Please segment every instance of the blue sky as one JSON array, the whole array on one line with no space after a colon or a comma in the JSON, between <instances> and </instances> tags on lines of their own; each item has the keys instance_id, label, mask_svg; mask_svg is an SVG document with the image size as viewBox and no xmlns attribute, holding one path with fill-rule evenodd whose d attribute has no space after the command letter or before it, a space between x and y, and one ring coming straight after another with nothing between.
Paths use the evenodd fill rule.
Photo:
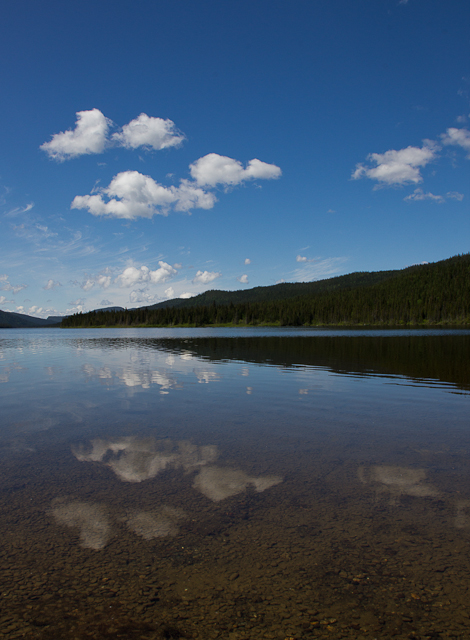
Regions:
<instances>
[{"instance_id":1,"label":"blue sky","mask_svg":"<svg viewBox=\"0 0 470 640\"><path fill-rule=\"evenodd\" d=\"M470 5L467 0L322 0L158 1L152 0L81 2L17 0L3 5L0 27L0 150L0 309L43 317L112 305L135 307L216 288L233 290L285 281L307 281L358 271L397 269L420 262L438 260L470 251Z\"/></svg>"}]
</instances>

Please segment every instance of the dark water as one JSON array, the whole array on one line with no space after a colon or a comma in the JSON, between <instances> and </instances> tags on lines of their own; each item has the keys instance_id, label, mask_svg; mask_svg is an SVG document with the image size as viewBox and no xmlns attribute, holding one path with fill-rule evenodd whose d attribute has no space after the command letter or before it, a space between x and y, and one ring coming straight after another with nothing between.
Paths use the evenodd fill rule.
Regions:
<instances>
[{"instance_id":1,"label":"dark water","mask_svg":"<svg viewBox=\"0 0 470 640\"><path fill-rule=\"evenodd\" d=\"M470 534L470 331L90 330L43 330L0 330L0 535L1 591L0 638L76 639L101 638L252 640L260 638L469 638Z\"/></svg>"}]
</instances>

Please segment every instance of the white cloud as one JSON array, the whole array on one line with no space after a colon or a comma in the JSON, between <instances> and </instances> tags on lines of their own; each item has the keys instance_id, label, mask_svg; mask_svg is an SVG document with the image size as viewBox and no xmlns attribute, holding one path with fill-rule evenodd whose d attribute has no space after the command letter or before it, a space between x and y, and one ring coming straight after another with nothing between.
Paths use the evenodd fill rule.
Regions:
<instances>
[{"instance_id":1,"label":"white cloud","mask_svg":"<svg viewBox=\"0 0 470 640\"><path fill-rule=\"evenodd\" d=\"M202 284L207 284L213 281L221 276L221 273L217 272L213 272L205 271L198 270L195 277L192 279L193 284L199 283Z\"/></svg>"},{"instance_id":2,"label":"white cloud","mask_svg":"<svg viewBox=\"0 0 470 640\"><path fill-rule=\"evenodd\" d=\"M210 153L190 165L190 171L191 177L195 180L198 185L215 187L217 184L228 185L236 185L246 180L257 179L275 179L281 176L281 169L275 165L265 163L257 159L250 160L246 169L244 169L242 163L234 159L214 153Z\"/></svg>"},{"instance_id":3,"label":"white cloud","mask_svg":"<svg viewBox=\"0 0 470 640\"><path fill-rule=\"evenodd\" d=\"M182 143L184 139L184 135L177 130L173 121L156 117L150 117L142 112L138 117L122 127L122 131L112 135L112 139L122 146L128 148L135 149L142 146L158 150L170 147L177 146Z\"/></svg>"},{"instance_id":4,"label":"white cloud","mask_svg":"<svg viewBox=\"0 0 470 640\"><path fill-rule=\"evenodd\" d=\"M111 301L107 299L103 299L102 301L101 299L100 306L104 307L113 305L112 301Z\"/></svg>"},{"instance_id":5,"label":"white cloud","mask_svg":"<svg viewBox=\"0 0 470 640\"><path fill-rule=\"evenodd\" d=\"M109 287L111 283L111 276L107 271L106 273L97 275L95 280L97 285L105 289Z\"/></svg>"},{"instance_id":6,"label":"white cloud","mask_svg":"<svg viewBox=\"0 0 470 640\"><path fill-rule=\"evenodd\" d=\"M241 275L243 276L237 277L237 279L238 281L243 284L247 284L249 283L248 279L248 275L246 274Z\"/></svg>"},{"instance_id":7,"label":"white cloud","mask_svg":"<svg viewBox=\"0 0 470 640\"><path fill-rule=\"evenodd\" d=\"M458 192L452 191L454 192L447 192L446 196L451 199L454 199L458 201L462 201L465 195Z\"/></svg>"},{"instance_id":8,"label":"white cloud","mask_svg":"<svg viewBox=\"0 0 470 640\"><path fill-rule=\"evenodd\" d=\"M175 196L175 202L174 209L177 211L188 211L193 208L211 209L217 201L215 195L196 186L188 180L182 179L178 188L171 187L171 191Z\"/></svg>"},{"instance_id":9,"label":"white cloud","mask_svg":"<svg viewBox=\"0 0 470 640\"><path fill-rule=\"evenodd\" d=\"M296 261L302 263L309 263L314 262L318 259L314 258L308 259L308 258L299 254L299 255L296 256Z\"/></svg>"},{"instance_id":10,"label":"white cloud","mask_svg":"<svg viewBox=\"0 0 470 640\"><path fill-rule=\"evenodd\" d=\"M459 146L469 153L467 157L470 159L470 131L464 128L460 129L456 128L448 128L445 134L441 134L442 141L444 145L455 145Z\"/></svg>"},{"instance_id":11,"label":"white cloud","mask_svg":"<svg viewBox=\"0 0 470 640\"><path fill-rule=\"evenodd\" d=\"M41 145L41 149L47 153L50 158L60 161L80 156L86 154L95 154L104 152L106 144L108 131L111 123L97 108L87 111L80 111L76 113L77 117L75 129L59 133L53 135L51 140Z\"/></svg>"},{"instance_id":12,"label":"white cloud","mask_svg":"<svg viewBox=\"0 0 470 640\"><path fill-rule=\"evenodd\" d=\"M194 296L195 294L188 292L184 292L178 297L181 299L188 299Z\"/></svg>"},{"instance_id":13,"label":"white cloud","mask_svg":"<svg viewBox=\"0 0 470 640\"><path fill-rule=\"evenodd\" d=\"M5 291L9 291L15 294L24 289L29 285L23 284L17 285L13 285L9 282L9 278L5 273L0 276L0 290Z\"/></svg>"},{"instance_id":14,"label":"white cloud","mask_svg":"<svg viewBox=\"0 0 470 640\"><path fill-rule=\"evenodd\" d=\"M148 283L157 284L165 282L177 274L177 270L167 263L163 261L158 261L159 268L153 271L146 266L142 266L139 268L132 266L126 268L114 281L122 288L135 286L138 283Z\"/></svg>"},{"instance_id":15,"label":"white cloud","mask_svg":"<svg viewBox=\"0 0 470 640\"><path fill-rule=\"evenodd\" d=\"M62 286L60 282L56 282L52 280L54 279L49 279L47 283L43 288L45 290L52 290L57 287Z\"/></svg>"},{"instance_id":16,"label":"white cloud","mask_svg":"<svg viewBox=\"0 0 470 640\"><path fill-rule=\"evenodd\" d=\"M294 280L298 282L306 282L318 280L339 274L338 273L341 269L341 265L349 259L345 257L332 257L334 258L318 259L313 262L293 271Z\"/></svg>"},{"instance_id":17,"label":"white cloud","mask_svg":"<svg viewBox=\"0 0 470 640\"><path fill-rule=\"evenodd\" d=\"M359 179L363 177L378 181L382 185L402 185L412 183L416 184L422 181L422 177L420 173L420 167L423 167L434 159L437 155L438 146L431 141L425 141L422 148L414 147L410 146L405 149L397 150L390 150L382 154L375 153L369 154L368 159L376 167L367 167L362 164L358 164L352 175L352 179Z\"/></svg>"},{"instance_id":18,"label":"white cloud","mask_svg":"<svg viewBox=\"0 0 470 640\"><path fill-rule=\"evenodd\" d=\"M251 260L248 258L246 258L244 262L245 265L247 265L251 264Z\"/></svg>"},{"instance_id":19,"label":"white cloud","mask_svg":"<svg viewBox=\"0 0 470 640\"><path fill-rule=\"evenodd\" d=\"M151 218L154 214L167 215L172 207L176 211L189 211L194 208L211 209L217 201L216 195L201 187L214 187L218 184L232 186L251 179L270 179L279 178L281 174L280 168L254 159L250 161L246 170L239 161L213 153L205 156L190 165L190 172L193 180L181 179L178 186L165 187L151 178L136 171L125 171L115 175L108 187L94 190L88 195L75 197L71 205L71 209L88 209L90 213L96 216L102 215L122 219Z\"/></svg>"},{"instance_id":20,"label":"white cloud","mask_svg":"<svg viewBox=\"0 0 470 640\"><path fill-rule=\"evenodd\" d=\"M97 195L76 196L71 205L71 209L87 209L95 216L103 215L121 219L135 219L139 217L150 218L155 214L168 215L170 205L174 206L175 210L186 211L192 208L211 209L216 201L214 194L204 192L201 188L195 186L187 180L182 180L179 187L166 187L156 182L149 176L144 175L136 171L126 171L118 174L114 177L108 187L100 190Z\"/></svg>"},{"instance_id":21,"label":"white cloud","mask_svg":"<svg viewBox=\"0 0 470 640\"><path fill-rule=\"evenodd\" d=\"M89 291L95 284L95 282L93 278L88 278L79 286L85 291Z\"/></svg>"},{"instance_id":22,"label":"white cloud","mask_svg":"<svg viewBox=\"0 0 470 640\"><path fill-rule=\"evenodd\" d=\"M34 203L30 203L23 207L17 207L11 210L4 214L5 217L14 217L21 214L25 213L29 211L34 207ZM1 203L4 204L4 202Z\"/></svg>"},{"instance_id":23,"label":"white cloud","mask_svg":"<svg viewBox=\"0 0 470 640\"><path fill-rule=\"evenodd\" d=\"M95 154L102 153L106 147L113 144L131 149L135 149L142 146L156 150L177 146L185 139L183 134L177 130L173 121L155 117L142 113L136 118L123 126L122 130L108 138L109 130L113 123L99 109L95 108L90 110L77 112L77 118L75 128L53 135L51 140L41 145L40 148L47 153L50 158L61 161L87 154Z\"/></svg>"},{"instance_id":24,"label":"white cloud","mask_svg":"<svg viewBox=\"0 0 470 640\"><path fill-rule=\"evenodd\" d=\"M78 304L76 305L66 309L65 314L66 315L72 315L77 313L81 313L85 312L85 309L84 304ZM75 303L69 303L73 305Z\"/></svg>"},{"instance_id":25,"label":"white cloud","mask_svg":"<svg viewBox=\"0 0 470 640\"><path fill-rule=\"evenodd\" d=\"M130 302L134 304L137 303L153 304L160 299L158 295L149 293L145 288L140 290L135 290L130 293L129 298Z\"/></svg>"},{"instance_id":26,"label":"white cloud","mask_svg":"<svg viewBox=\"0 0 470 640\"><path fill-rule=\"evenodd\" d=\"M172 191L157 183L151 178L136 171L126 171L118 174L114 177L108 187L100 190L99 195L76 196L71 204L71 209L88 209L94 216L106 215L112 217L124 219L134 219L138 217L150 218L155 214L167 215L169 205L175 201L176 197ZM108 198L107 203L104 198Z\"/></svg>"},{"instance_id":27,"label":"white cloud","mask_svg":"<svg viewBox=\"0 0 470 640\"><path fill-rule=\"evenodd\" d=\"M164 291L165 295L168 299L172 299L175 297L175 293L173 287L171 287L171 286Z\"/></svg>"},{"instance_id":28,"label":"white cloud","mask_svg":"<svg viewBox=\"0 0 470 640\"><path fill-rule=\"evenodd\" d=\"M413 193L409 195L404 198L405 201L419 201L430 200L439 203L443 203L445 200L441 195L435 195L430 192L426 193L420 188L416 188Z\"/></svg>"},{"instance_id":29,"label":"white cloud","mask_svg":"<svg viewBox=\"0 0 470 640\"><path fill-rule=\"evenodd\" d=\"M91 275L85 274L85 280L82 282L74 281L73 284L81 287L84 291L88 291L96 285L106 290L110 285L112 280L112 273L110 269L106 267L100 274L96 275Z\"/></svg>"},{"instance_id":30,"label":"white cloud","mask_svg":"<svg viewBox=\"0 0 470 640\"><path fill-rule=\"evenodd\" d=\"M7 303L13 303L13 300L8 300L4 295L0 296L0 304Z\"/></svg>"}]
</instances>

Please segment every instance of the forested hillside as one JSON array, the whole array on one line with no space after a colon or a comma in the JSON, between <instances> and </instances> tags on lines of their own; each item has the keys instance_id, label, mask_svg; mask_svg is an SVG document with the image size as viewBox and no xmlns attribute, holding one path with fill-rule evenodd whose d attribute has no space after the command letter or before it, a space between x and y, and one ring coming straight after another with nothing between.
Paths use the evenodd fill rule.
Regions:
<instances>
[{"instance_id":1,"label":"forested hillside","mask_svg":"<svg viewBox=\"0 0 470 640\"><path fill-rule=\"evenodd\" d=\"M262 287L241 292L210 292L184 302L185 306L168 305L115 312L93 312L71 316L63 320L62 327L119 326L148 326L263 325L294 326L337 325L379 325L470 324L470 253L431 264L417 265L403 270L350 275L311 283L284 284L273 287ZM231 298L227 303L227 294L239 294L241 299Z\"/></svg>"},{"instance_id":2,"label":"forested hillside","mask_svg":"<svg viewBox=\"0 0 470 640\"><path fill-rule=\"evenodd\" d=\"M46 319L38 318L24 314L1 311L0 309L0 328L34 328L55 326L59 326L61 322L61 317L49 317Z\"/></svg>"}]
</instances>

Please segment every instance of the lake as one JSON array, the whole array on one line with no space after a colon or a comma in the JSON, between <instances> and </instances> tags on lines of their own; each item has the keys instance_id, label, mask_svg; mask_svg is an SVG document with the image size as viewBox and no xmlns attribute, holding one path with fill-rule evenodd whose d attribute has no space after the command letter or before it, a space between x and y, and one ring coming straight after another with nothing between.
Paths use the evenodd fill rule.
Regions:
<instances>
[{"instance_id":1,"label":"lake","mask_svg":"<svg viewBox=\"0 0 470 640\"><path fill-rule=\"evenodd\" d=\"M468 604L470 580L470 330L212 329L43 330L39 330L0 330L1 590L0 638L68 639L111 638L223 640L343 638L469 638Z\"/></svg>"}]
</instances>

